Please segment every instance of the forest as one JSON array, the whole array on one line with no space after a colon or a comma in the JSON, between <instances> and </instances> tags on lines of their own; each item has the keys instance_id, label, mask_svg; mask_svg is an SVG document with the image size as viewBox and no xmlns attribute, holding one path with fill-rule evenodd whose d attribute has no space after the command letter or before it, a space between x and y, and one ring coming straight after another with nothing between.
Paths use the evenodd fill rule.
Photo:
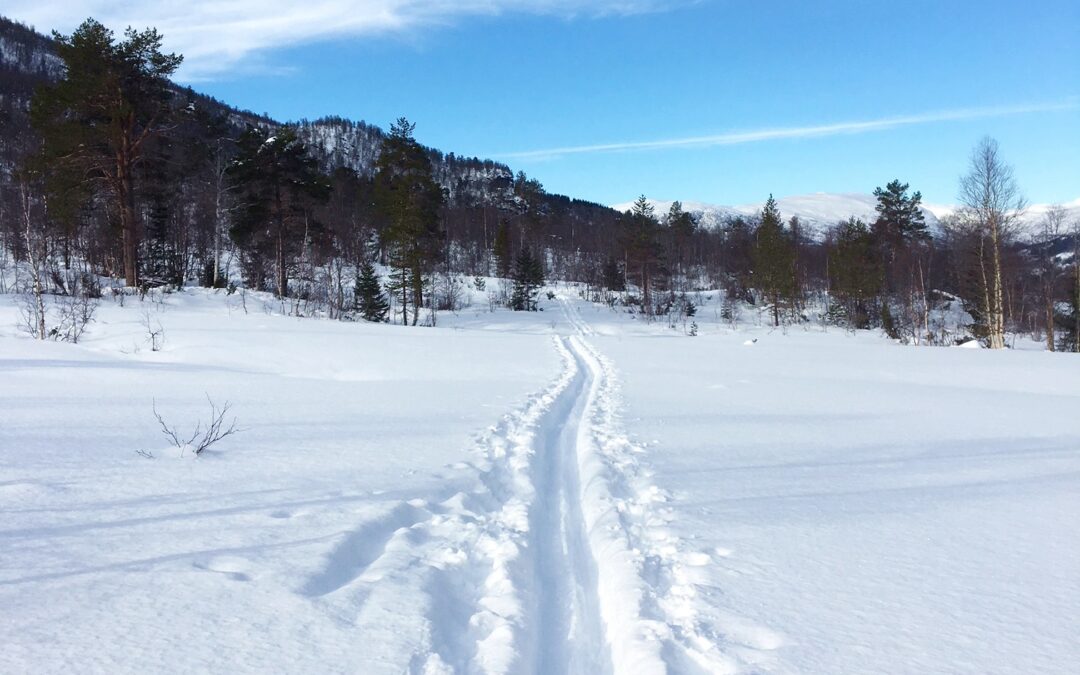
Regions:
<instances>
[{"instance_id":1,"label":"forest","mask_svg":"<svg viewBox=\"0 0 1080 675\"><path fill-rule=\"evenodd\" d=\"M984 138L972 148L966 173L958 177L960 207L933 232L922 217L920 192L902 179L884 175L875 191L876 219L839 221L819 236L780 212L771 196L757 216L734 216L707 228L677 202L660 214L643 195L628 212L547 192L540 181L498 162L446 154L420 144L415 126L403 116L388 129L335 117L287 124L234 108L171 82L183 56L162 52L162 36L154 28L115 33L91 18L70 35L44 36L4 18L0 28L0 291L22 295L26 330L36 338L77 340L100 297L200 285L235 292L261 291L273 294L286 312L332 318L434 326L438 312L459 310L465 283L481 289L488 278L490 305L534 311L545 280L581 283L587 296L650 321L682 322L699 310L701 291L723 289L723 318L735 322L748 305L776 327L819 320L854 330L879 329L894 339L917 345L944 345L975 338L991 348L1007 348L1011 336L1026 335L1044 342L1048 350L1080 352L1080 223L1063 208L1052 208L1033 226L1024 217L1022 187L993 138Z\"/></svg>"}]
</instances>

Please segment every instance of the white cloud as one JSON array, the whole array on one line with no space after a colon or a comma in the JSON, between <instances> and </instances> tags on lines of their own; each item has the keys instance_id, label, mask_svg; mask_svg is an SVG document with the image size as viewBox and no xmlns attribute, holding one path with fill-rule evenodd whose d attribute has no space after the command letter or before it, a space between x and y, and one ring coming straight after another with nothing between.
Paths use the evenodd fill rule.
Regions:
<instances>
[{"instance_id":1,"label":"white cloud","mask_svg":"<svg viewBox=\"0 0 1080 675\"><path fill-rule=\"evenodd\" d=\"M548 160L570 155L606 152L688 148L702 148L742 144L785 139L798 139L864 133L937 122L965 120L1077 109L1080 105L1075 99L1058 102L945 110L913 115L795 127L772 128L649 141L633 141L560 147L545 149L492 154L498 158L524 160Z\"/></svg>"},{"instance_id":2,"label":"white cloud","mask_svg":"<svg viewBox=\"0 0 1080 675\"><path fill-rule=\"evenodd\" d=\"M84 0L80 2L43 2L39 0L17 0L3 11L8 17L31 24L41 31L56 29L67 34L89 15L118 32L128 25L138 28L155 27L164 35L165 49L184 54L185 62L178 79L187 81L214 77L237 67L249 67L253 57L272 49L335 38L405 32L418 27L446 24L463 17L519 13L569 18L635 14L662 10L676 4L687 4L693 0L675 2L660 0L305 0L168 0Z\"/></svg>"}]
</instances>

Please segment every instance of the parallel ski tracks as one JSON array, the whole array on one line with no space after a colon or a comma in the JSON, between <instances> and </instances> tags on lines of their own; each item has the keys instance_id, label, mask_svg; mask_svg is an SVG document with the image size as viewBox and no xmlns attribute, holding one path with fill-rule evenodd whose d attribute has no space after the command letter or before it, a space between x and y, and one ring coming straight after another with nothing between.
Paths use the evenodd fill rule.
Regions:
<instances>
[{"instance_id":1,"label":"parallel ski tracks","mask_svg":"<svg viewBox=\"0 0 1080 675\"><path fill-rule=\"evenodd\" d=\"M477 489L433 503L415 501L401 504L379 522L360 527L332 553L328 568L311 579L302 592L327 603L352 592L362 626L364 606L372 595L412 597L427 629L417 634L393 636L413 654L405 669L412 673L585 675L723 672L729 669L712 641L697 628L692 611L680 604L678 617L669 616L664 603L694 594L680 578L671 535L652 531L652 525L662 518L666 496L652 485L638 459L642 452L618 428L617 378L613 366L586 339L594 334L574 305L563 300L562 309L573 333L552 338L565 364L554 382L477 440L482 458L476 465L480 479Z\"/></svg>"}]
</instances>

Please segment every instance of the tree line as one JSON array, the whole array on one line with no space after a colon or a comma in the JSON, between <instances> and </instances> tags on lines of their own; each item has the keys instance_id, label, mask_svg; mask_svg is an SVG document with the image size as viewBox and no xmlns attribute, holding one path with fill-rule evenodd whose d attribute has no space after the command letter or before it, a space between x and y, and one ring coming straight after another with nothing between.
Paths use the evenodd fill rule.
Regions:
<instances>
[{"instance_id":1,"label":"tree line","mask_svg":"<svg viewBox=\"0 0 1080 675\"><path fill-rule=\"evenodd\" d=\"M157 30L113 32L90 18L69 36L54 33L51 48L62 65L56 77L38 83L26 109L5 107L4 170L0 196L0 241L7 259L36 270L21 282L58 294L93 293L97 277L121 278L127 287L239 284L320 308L332 317L431 324L436 310L457 308L462 278L502 277L513 281L494 301L519 310L537 309L536 297L546 278L582 282L592 297L620 303L646 320L694 316L700 289L723 287L725 317L738 313L737 303L759 307L774 325L809 320L808 307L823 307L826 320L855 329L876 328L913 343L944 344L956 336L937 318L949 307L962 308L971 319L968 330L994 348L1004 347L1008 333L1038 334L1050 349L1080 350L1080 234L1061 209L1047 212L1038 237L1022 239L1016 229L1024 206L1015 177L992 138L976 145L960 189L962 207L931 237L921 212L921 195L897 179L874 191L878 207L873 222L849 219L812 238L796 217L785 220L771 196L757 216L729 218L718 227L704 227L677 202L662 215L642 196L627 213L545 192L541 182L496 163L441 154L417 142L414 125L402 117L387 132L336 118L288 125L230 110L170 84L182 56L163 53ZM14 132L24 115L26 134Z\"/></svg>"}]
</instances>

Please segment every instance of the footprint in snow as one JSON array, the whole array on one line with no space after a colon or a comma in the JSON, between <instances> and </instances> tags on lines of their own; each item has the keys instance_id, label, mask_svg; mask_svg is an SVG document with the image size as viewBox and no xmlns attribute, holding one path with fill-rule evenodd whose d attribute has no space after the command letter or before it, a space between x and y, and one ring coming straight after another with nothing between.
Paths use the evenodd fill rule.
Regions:
<instances>
[{"instance_id":1,"label":"footprint in snow","mask_svg":"<svg viewBox=\"0 0 1080 675\"><path fill-rule=\"evenodd\" d=\"M223 574L231 580L244 582L253 580L249 573L250 567L250 562L246 559L234 556L217 556L205 562L201 561L193 563L194 567L207 571Z\"/></svg>"}]
</instances>

